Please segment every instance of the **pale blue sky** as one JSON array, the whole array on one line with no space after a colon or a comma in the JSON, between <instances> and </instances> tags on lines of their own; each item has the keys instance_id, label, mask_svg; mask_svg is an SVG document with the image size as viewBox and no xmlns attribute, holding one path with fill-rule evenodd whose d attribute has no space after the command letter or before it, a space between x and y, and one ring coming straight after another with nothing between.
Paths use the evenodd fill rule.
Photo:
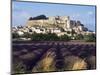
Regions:
<instances>
[{"instance_id":1,"label":"pale blue sky","mask_svg":"<svg viewBox=\"0 0 100 75\"><path fill-rule=\"evenodd\" d=\"M41 3L31 2L22 2L18 1L20 2L13 1L12 4L12 26L25 25L27 21L29 18L30 17L32 16L33 17L43 14L47 16L71 16L69 17L73 20L79 20L87 27L91 30L95 31L95 8L97 7L93 6L88 6L76 5L60 4Z\"/></svg>"}]
</instances>

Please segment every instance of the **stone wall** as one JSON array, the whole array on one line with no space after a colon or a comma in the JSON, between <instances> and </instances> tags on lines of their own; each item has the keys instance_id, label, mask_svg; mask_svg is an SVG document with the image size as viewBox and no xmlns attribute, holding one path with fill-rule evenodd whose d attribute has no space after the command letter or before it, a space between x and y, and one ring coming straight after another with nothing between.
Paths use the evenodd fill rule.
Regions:
<instances>
[{"instance_id":1,"label":"stone wall","mask_svg":"<svg viewBox=\"0 0 100 75\"><path fill-rule=\"evenodd\" d=\"M44 20L40 19L42 20L28 20L27 24L25 25L29 27L36 26L50 27L59 27L66 28L70 28L70 20L68 16L60 16L62 17L56 16L58 17L48 17L48 19Z\"/></svg>"}]
</instances>

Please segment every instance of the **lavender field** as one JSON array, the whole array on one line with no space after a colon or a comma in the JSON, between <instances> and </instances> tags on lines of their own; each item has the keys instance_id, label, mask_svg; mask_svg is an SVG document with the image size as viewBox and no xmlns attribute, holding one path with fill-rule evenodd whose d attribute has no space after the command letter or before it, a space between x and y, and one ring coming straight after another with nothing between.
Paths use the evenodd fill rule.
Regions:
<instances>
[{"instance_id":1,"label":"lavender field","mask_svg":"<svg viewBox=\"0 0 100 75\"><path fill-rule=\"evenodd\" d=\"M27 73L32 73L49 72L69 71L78 70L89 70L96 69L96 47L95 43L77 42L71 41L73 42L59 41L61 42L57 41L39 41L37 42L13 42L12 47L12 74Z\"/></svg>"}]
</instances>

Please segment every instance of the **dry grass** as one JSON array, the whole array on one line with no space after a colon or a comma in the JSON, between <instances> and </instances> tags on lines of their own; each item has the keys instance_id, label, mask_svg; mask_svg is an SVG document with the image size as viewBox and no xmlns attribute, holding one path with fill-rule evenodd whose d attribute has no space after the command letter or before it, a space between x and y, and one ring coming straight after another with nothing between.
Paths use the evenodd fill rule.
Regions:
<instances>
[{"instance_id":1,"label":"dry grass","mask_svg":"<svg viewBox=\"0 0 100 75\"><path fill-rule=\"evenodd\" d=\"M44 72L55 71L54 61L55 53L53 52L47 52L44 58L39 62L38 63L32 70L32 72Z\"/></svg>"},{"instance_id":2,"label":"dry grass","mask_svg":"<svg viewBox=\"0 0 100 75\"><path fill-rule=\"evenodd\" d=\"M53 67L54 63L53 65L54 61L55 60L51 57L45 57L47 58L43 59L42 63L43 67L43 71L53 71L54 69L54 65Z\"/></svg>"},{"instance_id":3,"label":"dry grass","mask_svg":"<svg viewBox=\"0 0 100 75\"><path fill-rule=\"evenodd\" d=\"M96 57L95 56L91 56L87 58L86 61L87 62L90 69L96 69Z\"/></svg>"},{"instance_id":4,"label":"dry grass","mask_svg":"<svg viewBox=\"0 0 100 75\"><path fill-rule=\"evenodd\" d=\"M77 60L74 64L72 68L72 70L78 70L87 69L87 63L83 60L79 59L81 60Z\"/></svg>"},{"instance_id":5,"label":"dry grass","mask_svg":"<svg viewBox=\"0 0 100 75\"><path fill-rule=\"evenodd\" d=\"M65 65L64 69L67 70L78 70L87 69L87 65L85 61L80 58L76 56L68 56L66 57L65 58Z\"/></svg>"}]
</instances>

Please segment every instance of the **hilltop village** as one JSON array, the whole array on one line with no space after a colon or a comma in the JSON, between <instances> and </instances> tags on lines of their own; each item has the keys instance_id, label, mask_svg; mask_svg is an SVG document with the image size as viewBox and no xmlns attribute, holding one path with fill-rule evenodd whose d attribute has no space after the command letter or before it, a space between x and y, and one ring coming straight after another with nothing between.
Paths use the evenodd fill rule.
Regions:
<instances>
[{"instance_id":1,"label":"hilltop village","mask_svg":"<svg viewBox=\"0 0 100 75\"><path fill-rule=\"evenodd\" d=\"M84 24L83 24L79 21L75 20L71 20L70 17L71 16L57 16L47 17L44 15L40 15L35 17L30 17L27 22L25 26L18 26L12 27L12 33L16 33L20 36L24 35L24 33L34 34L35 33L39 34L42 33L42 34L53 33L57 34L57 36L65 35L72 36L72 34L70 33L74 32L75 33L74 36L79 35L77 34L86 35L91 34L95 34L95 32L87 30L89 29L87 28L86 28Z\"/></svg>"}]
</instances>

